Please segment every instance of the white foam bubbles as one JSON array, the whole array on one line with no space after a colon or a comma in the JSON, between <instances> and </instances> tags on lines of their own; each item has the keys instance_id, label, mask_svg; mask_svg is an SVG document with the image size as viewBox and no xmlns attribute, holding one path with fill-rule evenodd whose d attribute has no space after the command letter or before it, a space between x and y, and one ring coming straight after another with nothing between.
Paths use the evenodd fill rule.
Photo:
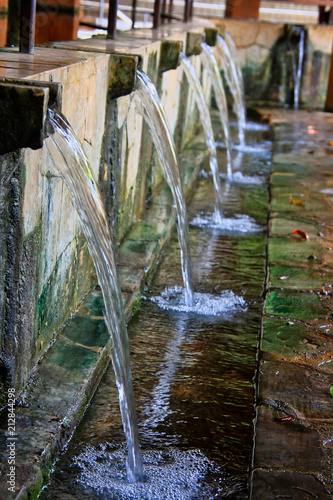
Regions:
<instances>
[{"instance_id":1,"label":"white foam bubbles","mask_svg":"<svg viewBox=\"0 0 333 500\"><path fill-rule=\"evenodd\" d=\"M246 122L246 130L251 131L261 131L265 132L266 131L270 131L270 126L266 124L262 123L252 122Z\"/></svg>"},{"instance_id":2,"label":"white foam bubbles","mask_svg":"<svg viewBox=\"0 0 333 500\"><path fill-rule=\"evenodd\" d=\"M150 298L151 300L163 309L174 310L180 312L194 313L200 315L215 316L234 312L238 310L246 310L247 306L243 297L235 295L232 291L223 291L220 295L215 295L204 293L194 292L194 304L191 306L185 304L184 289L181 287L175 286L177 287L166 287L164 291L158 296Z\"/></svg>"},{"instance_id":3,"label":"white foam bubbles","mask_svg":"<svg viewBox=\"0 0 333 500\"><path fill-rule=\"evenodd\" d=\"M126 470L126 449L114 449L107 443L97 448L88 445L81 454L73 459L73 463L81 470L76 482L85 488L93 490L95 495L99 495L103 498L111 498L115 500L189 500L193 498L212 498L211 494L217 494L216 489L204 483L206 475L212 472L220 472L218 468L204 456L202 452L198 450L181 451L170 446L164 451L143 451L142 456L145 480L141 482L131 483L127 481ZM218 487L218 493L224 493L228 490L221 483Z\"/></svg>"},{"instance_id":4,"label":"white foam bubbles","mask_svg":"<svg viewBox=\"0 0 333 500\"><path fill-rule=\"evenodd\" d=\"M258 232L262 231L262 227L258 225L254 219L247 215L236 215L230 218L224 217L220 220L214 214L210 213L206 213L204 214L199 214L193 218L190 224L195 227L206 228L217 230L223 232L241 233Z\"/></svg>"},{"instance_id":5,"label":"white foam bubbles","mask_svg":"<svg viewBox=\"0 0 333 500\"><path fill-rule=\"evenodd\" d=\"M238 184L251 185L260 185L264 184L267 180L263 177L257 176L250 176L242 174L243 173L239 171L235 171L237 172L234 172L231 179L226 179L230 182ZM226 178L226 176L222 174L220 174L221 178Z\"/></svg>"}]
</instances>

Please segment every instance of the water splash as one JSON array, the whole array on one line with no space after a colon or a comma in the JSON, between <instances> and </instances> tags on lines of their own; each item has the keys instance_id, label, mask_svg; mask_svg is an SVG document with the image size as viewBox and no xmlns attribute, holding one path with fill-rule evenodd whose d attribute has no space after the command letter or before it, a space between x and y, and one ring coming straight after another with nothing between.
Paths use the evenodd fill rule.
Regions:
<instances>
[{"instance_id":1,"label":"water splash","mask_svg":"<svg viewBox=\"0 0 333 500\"><path fill-rule=\"evenodd\" d=\"M270 126L268 124L252 122L251 121L247 121L246 124L246 130L251 131L257 131L255 132L264 131L262 132L268 131L270 130Z\"/></svg>"},{"instance_id":2,"label":"water splash","mask_svg":"<svg viewBox=\"0 0 333 500\"><path fill-rule=\"evenodd\" d=\"M91 168L78 139L66 118L59 112L55 110L48 110L48 137L46 144L56 168L67 186L72 197L72 201L80 217L82 229L87 241L88 248L93 260L104 299L105 309L105 320L113 345L111 356L119 397L119 401L124 431L128 448L127 469L128 481L142 480L142 461L139 447L137 423L134 401L128 339L121 293L112 242L107 220L97 185L94 180Z\"/></svg>"},{"instance_id":3,"label":"water splash","mask_svg":"<svg viewBox=\"0 0 333 500\"><path fill-rule=\"evenodd\" d=\"M270 151L272 144L269 140L260 144L253 145L249 145L247 144L242 147L238 145L235 145L234 148L237 151L244 153L259 155L268 155ZM218 148L222 148L225 146L219 141L216 142L216 147Z\"/></svg>"},{"instance_id":4,"label":"water splash","mask_svg":"<svg viewBox=\"0 0 333 500\"><path fill-rule=\"evenodd\" d=\"M231 146L231 139L229 125L229 120L227 102L222 80L215 58L210 48L206 43L202 42L201 46L202 48L201 56L202 61L208 72L213 86L216 101L219 112L220 118L224 133L227 153L227 169L228 177L232 178L232 169Z\"/></svg>"},{"instance_id":5,"label":"water splash","mask_svg":"<svg viewBox=\"0 0 333 500\"><path fill-rule=\"evenodd\" d=\"M177 287L166 287L164 291L159 296L153 297L150 300L157 304L160 308L182 312L191 313L208 316L229 315L240 309L245 311L247 307L245 300L241 297L236 295L231 291L224 291L218 296L206 293L194 292L194 304L190 307L185 302L184 292L183 288L175 286Z\"/></svg>"},{"instance_id":6,"label":"water splash","mask_svg":"<svg viewBox=\"0 0 333 500\"><path fill-rule=\"evenodd\" d=\"M245 144L246 114L245 101L241 83L235 62L232 57L229 47L225 40L219 35L217 37L217 54L221 62L221 65L230 91L233 97L233 108L238 120L238 127L239 143L242 148Z\"/></svg>"},{"instance_id":7,"label":"water splash","mask_svg":"<svg viewBox=\"0 0 333 500\"><path fill-rule=\"evenodd\" d=\"M193 66L187 57L182 53L180 53L180 61L194 94L199 111L205 135L207 145L210 152L210 167L212 174L214 183L215 195L215 214L217 222L221 223L222 219L222 197L216 148L213 130L209 110L207 106L202 87Z\"/></svg>"},{"instance_id":8,"label":"water splash","mask_svg":"<svg viewBox=\"0 0 333 500\"><path fill-rule=\"evenodd\" d=\"M260 232L262 231L262 227L258 225L254 219L247 215L236 215L230 218L226 217L223 218L223 224L217 224L214 217L210 212L205 214L199 214L191 220L191 225L196 227L213 229L223 233L239 233Z\"/></svg>"},{"instance_id":9,"label":"water splash","mask_svg":"<svg viewBox=\"0 0 333 500\"><path fill-rule=\"evenodd\" d=\"M230 493L229 489L221 483L217 485L204 484L206 476L213 474L223 477L223 471L205 457L203 453L198 450L182 451L169 446L165 451L143 451L143 460L146 473L144 481L133 484L126 482L126 475L123 465L124 452L120 449L115 449L107 442L98 449L88 445L81 454L73 459L73 465L77 466L81 471L76 481L86 490L91 490L99 496L116 500L157 500L189 500L195 498L215 498L215 494Z\"/></svg>"},{"instance_id":10,"label":"water splash","mask_svg":"<svg viewBox=\"0 0 333 500\"><path fill-rule=\"evenodd\" d=\"M193 285L189 239L187 212L183 191L181 178L178 163L175 145L165 112L155 87L147 75L140 71L137 71L137 77L136 90L134 94L134 101L138 111L142 114L149 128L159 159L166 180L171 190L177 210L177 215L178 223L177 227L181 256L182 272L185 291L186 303L190 306L193 302Z\"/></svg>"},{"instance_id":11,"label":"water splash","mask_svg":"<svg viewBox=\"0 0 333 500\"><path fill-rule=\"evenodd\" d=\"M251 185L261 185L265 183L266 179L263 177L258 176L254 176L244 175L241 171L237 171L233 173L232 183L236 184Z\"/></svg>"}]
</instances>

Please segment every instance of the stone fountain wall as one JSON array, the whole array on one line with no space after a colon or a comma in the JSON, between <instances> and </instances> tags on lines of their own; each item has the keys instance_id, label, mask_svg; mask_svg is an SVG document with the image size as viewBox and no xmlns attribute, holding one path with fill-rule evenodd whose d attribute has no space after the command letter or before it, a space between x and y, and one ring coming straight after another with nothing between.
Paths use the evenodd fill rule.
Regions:
<instances>
[{"instance_id":1,"label":"stone fountain wall","mask_svg":"<svg viewBox=\"0 0 333 500\"><path fill-rule=\"evenodd\" d=\"M217 24L222 30L226 28L231 35L237 47L243 72L246 96L247 100L256 103L263 102L272 106L288 104L288 93L290 66L290 53L286 38L287 25L279 23L262 22L253 20L237 20L227 19ZM325 104L333 43L333 26L309 25L305 27L306 33L306 44L300 100L300 104L311 109L324 109Z\"/></svg>"},{"instance_id":2,"label":"stone fountain wall","mask_svg":"<svg viewBox=\"0 0 333 500\"><path fill-rule=\"evenodd\" d=\"M97 283L94 268L68 191L53 165L45 143L43 148L35 151L28 148L0 156L1 176L0 209L2 214L0 276L0 314L1 332L0 385L22 388L27 381L34 365L41 357L69 317L75 312L83 298ZM129 95L111 99L108 93L108 86L113 77L110 71L110 55L105 53L40 48L35 51L34 61L54 61L51 69L22 76L27 79L62 83L62 110L72 125L90 162L94 176L98 179L116 245L120 244L137 221L144 218L148 199L158 196L165 183L155 155L148 129L141 116L137 113ZM163 102L180 154L184 144L190 144L198 128L197 112L180 67L163 72L175 57L174 53L161 54L161 42L155 41L133 51L141 58L142 68L155 83ZM198 56L192 56L193 62L200 76L201 66ZM186 32L177 36L186 47ZM211 93L206 85L207 99Z\"/></svg>"}]
</instances>

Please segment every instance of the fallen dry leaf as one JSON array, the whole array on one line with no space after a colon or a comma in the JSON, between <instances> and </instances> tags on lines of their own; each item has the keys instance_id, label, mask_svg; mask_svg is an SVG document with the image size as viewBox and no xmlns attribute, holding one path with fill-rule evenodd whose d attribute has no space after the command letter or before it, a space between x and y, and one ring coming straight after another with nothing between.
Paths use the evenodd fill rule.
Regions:
<instances>
[{"instance_id":1,"label":"fallen dry leaf","mask_svg":"<svg viewBox=\"0 0 333 500\"><path fill-rule=\"evenodd\" d=\"M291 204L302 207L304 207L304 200L298 200L293 198L292 195L289 195L289 199Z\"/></svg>"},{"instance_id":2,"label":"fallen dry leaf","mask_svg":"<svg viewBox=\"0 0 333 500\"><path fill-rule=\"evenodd\" d=\"M295 417L291 415L286 415L282 417L276 417L276 420L283 423L284 422L291 422L295 420Z\"/></svg>"},{"instance_id":3,"label":"fallen dry leaf","mask_svg":"<svg viewBox=\"0 0 333 500\"><path fill-rule=\"evenodd\" d=\"M271 118L272 115L270 114L265 115L261 116L260 121L263 122L269 122Z\"/></svg>"},{"instance_id":4,"label":"fallen dry leaf","mask_svg":"<svg viewBox=\"0 0 333 500\"><path fill-rule=\"evenodd\" d=\"M304 239L309 239L309 237L306 232L302 231L298 229L296 229L290 234L299 236Z\"/></svg>"}]
</instances>

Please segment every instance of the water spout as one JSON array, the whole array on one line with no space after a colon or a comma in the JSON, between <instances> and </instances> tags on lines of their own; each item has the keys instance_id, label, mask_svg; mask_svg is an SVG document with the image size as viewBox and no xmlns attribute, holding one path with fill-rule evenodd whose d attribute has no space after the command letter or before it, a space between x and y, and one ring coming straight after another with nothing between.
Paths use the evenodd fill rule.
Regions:
<instances>
[{"instance_id":1,"label":"water spout","mask_svg":"<svg viewBox=\"0 0 333 500\"><path fill-rule=\"evenodd\" d=\"M288 40L288 46L289 44L292 60L292 72L294 83L294 109L299 109L299 103L300 91L302 75L304 56L305 44L305 34L304 30L300 27L293 27L290 33L290 38L295 32L299 32L299 40L297 46L297 48L292 45L291 39Z\"/></svg>"},{"instance_id":2,"label":"water spout","mask_svg":"<svg viewBox=\"0 0 333 500\"><path fill-rule=\"evenodd\" d=\"M228 178L231 179L232 175L231 143L227 102L222 80L215 58L210 48L206 43L202 42L202 61L209 73L214 90L215 97L225 138L227 155L227 170Z\"/></svg>"},{"instance_id":3,"label":"water spout","mask_svg":"<svg viewBox=\"0 0 333 500\"><path fill-rule=\"evenodd\" d=\"M121 415L128 448L127 468L129 481L138 481L142 479L142 462L138 439L138 434L131 373L128 339L121 293L112 242L107 220L97 185L94 180L90 165L76 136L69 123L61 113L55 110L49 110L49 120L47 125L49 137L46 141L47 146L56 167L68 188L71 194L73 203L80 217L83 232L86 238L89 251L94 262L105 305L105 320L113 345L111 356L119 397Z\"/></svg>"},{"instance_id":4,"label":"water spout","mask_svg":"<svg viewBox=\"0 0 333 500\"><path fill-rule=\"evenodd\" d=\"M246 113L244 94L242 90L242 82L239 77L239 73L237 70L236 64L232 56L228 44L219 34L217 37L217 47L218 51L217 54L221 61L221 65L230 91L233 97L233 108L238 120L238 131L240 147L244 147L245 143Z\"/></svg>"},{"instance_id":5,"label":"water spout","mask_svg":"<svg viewBox=\"0 0 333 500\"><path fill-rule=\"evenodd\" d=\"M194 94L199 111L205 135L207 145L210 152L210 166L214 181L215 195L215 215L217 224L222 222L222 197L216 148L213 130L209 110L207 106L202 87L193 66L188 58L182 53L180 53L180 61Z\"/></svg>"},{"instance_id":6,"label":"water spout","mask_svg":"<svg viewBox=\"0 0 333 500\"><path fill-rule=\"evenodd\" d=\"M147 123L154 143L165 178L172 192L177 211L178 226L177 224L179 246L180 244L182 272L185 294L185 303L190 306L193 305L194 299L189 234L187 212L177 157L175 145L165 112L155 87L147 75L140 71L137 71L137 87L134 96L134 101L138 111L141 113Z\"/></svg>"}]
</instances>

